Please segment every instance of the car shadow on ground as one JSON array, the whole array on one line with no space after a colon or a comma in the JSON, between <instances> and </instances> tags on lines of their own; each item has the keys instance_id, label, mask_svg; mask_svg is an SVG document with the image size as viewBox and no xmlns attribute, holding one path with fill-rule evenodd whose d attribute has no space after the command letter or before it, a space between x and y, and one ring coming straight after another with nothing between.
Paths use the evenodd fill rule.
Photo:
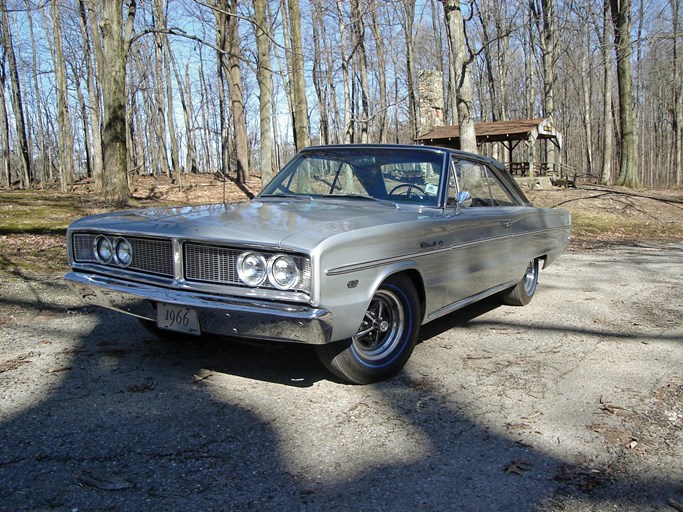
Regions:
<instances>
[{"instance_id":1,"label":"car shadow on ground","mask_svg":"<svg viewBox=\"0 0 683 512\"><path fill-rule=\"evenodd\" d=\"M637 482L646 492L633 499L631 483L614 479L586 494L555 480L566 462L513 440L470 417L458 406L458 399L432 384L429 378L405 371L392 380L366 387L329 384L311 349L290 345L275 350L211 341L200 344L172 345L151 338L133 319L99 310L86 313L98 318L96 326L63 350L59 366L39 373L34 391L22 391L31 400L0 424L0 510L437 510L557 510L567 493L584 502L620 501L639 507L652 497L680 494L680 481ZM433 332L449 329L467 320L461 315L436 322ZM212 371L231 375L218 387L211 387ZM285 429L299 428L302 438L312 442L298 444L296 435L283 435ZM302 415L306 419L293 427L288 418ZM53 338L69 335L55 328Z\"/></svg>"}]
</instances>

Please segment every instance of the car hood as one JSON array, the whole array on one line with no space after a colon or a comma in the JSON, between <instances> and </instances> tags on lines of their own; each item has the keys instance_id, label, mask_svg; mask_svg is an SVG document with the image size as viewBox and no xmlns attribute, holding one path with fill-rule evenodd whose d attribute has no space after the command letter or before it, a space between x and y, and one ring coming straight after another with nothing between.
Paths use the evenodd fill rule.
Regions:
<instances>
[{"instance_id":1,"label":"car hood","mask_svg":"<svg viewBox=\"0 0 683 512\"><path fill-rule=\"evenodd\" d=\"M418 214L418 208L408 210L389 204L359 200L302 199L296 200L272 199L256 200L246 203L167 208L155 208L97 215L78 220L69 227L73 230L96 230L122 233L218 241L226 243L245 243L261 245L289 246L308 250L324 239L336 234L378 225L414 219Z\"/></svg>"}]
</instances>

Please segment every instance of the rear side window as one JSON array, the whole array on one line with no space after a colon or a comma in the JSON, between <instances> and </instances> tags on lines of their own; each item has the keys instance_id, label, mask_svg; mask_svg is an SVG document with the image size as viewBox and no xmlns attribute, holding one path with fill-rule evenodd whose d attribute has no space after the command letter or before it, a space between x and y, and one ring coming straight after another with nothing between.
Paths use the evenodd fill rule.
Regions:
<instances>
[{"instance_id":1,"label":"rear side window","mask_svg":"<svg viewBox=\"0 0 683 512\"><path fill-rule=\"evenodd\" d=\"M469 192L471 198L470 207L490 207L513 206L517 204L514 199L502 185L495 174L491 172L485 164L478 162L460 159L462 160L456 160L454 165L459 190Z\"/></svg>"}]
</instances>

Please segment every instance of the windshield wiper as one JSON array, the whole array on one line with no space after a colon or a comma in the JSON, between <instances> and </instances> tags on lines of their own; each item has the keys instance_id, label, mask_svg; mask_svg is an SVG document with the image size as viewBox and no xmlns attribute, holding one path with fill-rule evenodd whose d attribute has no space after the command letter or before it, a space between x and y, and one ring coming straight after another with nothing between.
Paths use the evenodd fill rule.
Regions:
<instances>
[{"instance_id":1,"label":"windshield wiper","mask_svg":"<svg viewBox=\"0 0 683 512\"><path fill-rule=\"evenodd\" d=\"M304 194L291 194L275 193L270 194L263 194L258 196L258 198L273 198L293 200L304 200L308 201L312 200L312 196Z\"/></svg>"},{"instance_id":2,"label":"windshield wiper","mask_svg":"<svg viewBox=\"0 0 683 512\"><path fill-rule=\"evenodd\" d=\"M376 197L356 194L350 194L338 195L334 194L325 196L326 198L337 199L357 199L376 202L387 205L397 207L398 205L397 203L389 200L377 198Z\"/></svg>"}]
</instances>

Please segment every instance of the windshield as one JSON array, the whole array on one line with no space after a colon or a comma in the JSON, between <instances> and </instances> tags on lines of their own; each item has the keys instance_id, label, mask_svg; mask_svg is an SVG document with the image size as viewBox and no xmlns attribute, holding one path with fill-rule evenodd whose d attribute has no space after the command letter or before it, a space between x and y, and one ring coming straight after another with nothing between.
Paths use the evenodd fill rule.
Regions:
<instances>
[{"instance_id":1,"label":"windshield","mask_svg":"<svg viewBox=\"0 0 683 512\"><path fill-rule=\"evenodd\" d=\"M356 146L321 148L304 151L295 157L263 190L260 196L294 196L350 198L367 198L402 203L413 203L436 207L444 158L441 153L407 148L379 148L375 147L361 148Z\"/></svg>"}]
</instances>

